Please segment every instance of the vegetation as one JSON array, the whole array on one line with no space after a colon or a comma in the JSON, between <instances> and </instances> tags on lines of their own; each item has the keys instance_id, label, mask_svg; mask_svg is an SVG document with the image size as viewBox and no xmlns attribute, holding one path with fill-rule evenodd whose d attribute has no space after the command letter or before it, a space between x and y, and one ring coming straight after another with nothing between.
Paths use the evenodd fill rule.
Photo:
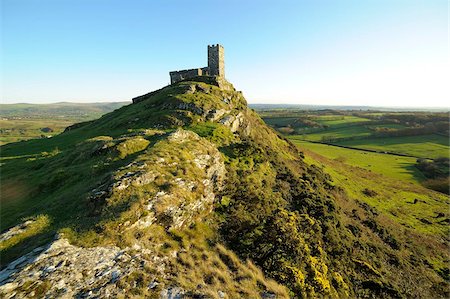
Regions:
<instances>
[{"instance_id":1,"label":"vegetation","mask_svg":"<svg viewBox=\"0 0 450 299\"><path fill-rule=\"evenodd\" d=\"M99 117L103 114L109 112L122 106L127 103L91 103L87 104L77 103L35 104L0 104L0 145L13 142L38 138L48 138L64 131L65 128L75 123L94 119Z\"/></svg>"},{"instance_id":2,"label":"vegetation","mask_svg":"<svg viewBox=\"0 0 450 299\"><path fill-rule=\"evenodd\" d=\"M116 283L134 296L156 296L162 287L175 284L188 291L192 297L203 295L215 297L221 289L231 298L256 298L266 291L281 298L350 297L448 297L448 236L446 222L450 217L445 208L449 202L443 195L423 188L417 184L406 184L378 174L317 155L302 148L304 154L292 143L268 127L254 111L247 109L245 99L229 85L200 78L192 81L183 81L142 97L140 101L107 114L96 120L75 125L53 138L34 140L4 145L2 149L2 200L2 231L22 223L24 219L47 219L41 229L25 230L15 241L2 247L2 262L8 262L40 245L49 242L57 232L76 245L87 247L113 245L134 250L149 258L164 258L169 266L164 278L145 266ZM320 128L370 122L369 118L345 115L341 118L326 117L314 120ZM224 166L226 174L205 177L209 170ZM147 287L156 277L160 284L154 290ZM213 191L214 201L199 205ZM215 190L209 190L205 181L214 181ZM214 161L212 165L201 168L205 161Z\"/></svg>"},{"instance_id":3,"label":"vegetation","mask_svg":"<svg viewBox=\"0 0 450 299\"><path fill-rule=\"evenodd\" d=\"M397 156L388 154L369 152L346 148L339 147L331 145L318 143L313 143L297 139L297 136L289 136L290 140L301 148L310 150L330 159L334 159L342 163L353 166L363 168L369 171L384 175L395 180L401 180L409 183L418 184L426 178L419 169L415 167L417 159L412 157Z\"/></svg>"},{"instance_id":4,"label":"vegetation","mask_svg":"<svg viewBox=\"0 0 450 299\"><path fill-rule=\"evenodd\" d=\"M450 158L446 157L442 157L434 160L429 161L425 159L418 159L416 166L428 179L422 183L429 188L440 192L450 194L450 183L449 172L450 164L449 162Z\"/></svg>"}]
</instances>

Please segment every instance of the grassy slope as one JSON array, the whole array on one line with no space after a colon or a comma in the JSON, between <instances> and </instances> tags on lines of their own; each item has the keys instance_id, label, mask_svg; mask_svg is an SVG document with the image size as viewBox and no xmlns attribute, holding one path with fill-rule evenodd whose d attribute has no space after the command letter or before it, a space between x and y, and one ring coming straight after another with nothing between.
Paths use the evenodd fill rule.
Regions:
<instances>
[{"instance_id":1,"label":"grassy slope","mask_svg":"<svg viewBox=\"0 0 450 299\"><path fill-rule=\"evenodd\" d=\"M345 188L348 193L353 197L364 201L386 213L398 222L414 228L425 233L435 234L446 236L448 232L448 228L445 223L439 223L443 217L435 217L440 213L448 213L448 208L449 202L446 195L427 189L416 184L410 184L399 179L394 180L387 176L369 171L361 167L355 167L339 161L326 158L309 150L307 153L311 158L325 166L326 172L330 173L335 180L337 184ZM376 191L379 194L373 197L361 193L366 188ZM426 219L433 224L428 224L421 221L421 219ZM415 205L414 203L415 198L419 200Z\"/></svg>"},{"instance_id":2,"label":"grassy slope","mask_svg":"<svg viewBox=\"0 0 450 299\"><path fill-rule=\"evenodd\" d=\"M416 184L412 184L401 180L394 180L388 175L384 175L368 171L368 170L343 163L335 159L328 158L323 155L316 153L317 149L306 149L302 143L298 145L305 153L306 157L305 162L323 167L325 171L331 175L336 184L343 188L350 197L368 204L391 219L395 223L401 224L402 230L409 229L418 233L417 238L420 234L424 234L423 238L423 242L427 242L433 239L434 246L441 242L435 240L445 239L449 236L448 220L450 216L449 208L449 200L446 195L427 189ZM443 267L449 262L447 258L431 254L428 258L430 263L436 268ZM369 196L361 192L366 188L376 192L376 196Z\"/></svg>"},{"instance_id":3,"label":"grassy slope","mask_svg":"<svg viewBox=\"0 0 450 299\"><path fill-rule=\"evenodd\" d=\"M305 148L330 159L335 159L346 164L363 168L374 172L379 173L391 178L411 183L417 184L425 178L420 171L413 165L416 163L416 158L395 156L386 154L373 153L337 147L329 145L306 142L306 141L299 140L294 136L288 138L301 148Z\"/></svg>"}]
</instances>

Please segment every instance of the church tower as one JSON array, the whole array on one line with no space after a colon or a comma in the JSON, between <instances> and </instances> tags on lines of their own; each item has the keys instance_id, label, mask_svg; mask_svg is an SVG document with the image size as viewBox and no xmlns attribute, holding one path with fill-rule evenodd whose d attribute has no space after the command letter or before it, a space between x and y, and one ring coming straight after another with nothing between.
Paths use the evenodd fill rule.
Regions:
<instances>
[{"instance_id":1,"label":"church tower","mask_svg":"<svg viewBox=\"0 0 450 299\"><path fill-rule=\"evenodd\" d=\"M222 45L216 44L218 45L208 45L208 63L209 75L212 76L216 76L225 77L224 53L224 48Z\"/></svg>"}]
</instances>

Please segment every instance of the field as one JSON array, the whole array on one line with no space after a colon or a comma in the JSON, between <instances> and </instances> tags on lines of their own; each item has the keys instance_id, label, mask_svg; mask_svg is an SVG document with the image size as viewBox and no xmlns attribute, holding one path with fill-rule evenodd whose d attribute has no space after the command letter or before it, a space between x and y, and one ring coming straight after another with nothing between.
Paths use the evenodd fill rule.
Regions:
<instances>
[{"instance_id":1,"label":"field","mask_svg":"<svg viewBox=\"0 0 450 299\"><path fill-rule=\"evenodd\" d=\"M299 148L303 150L305 154L307 162L323 167L326 172L330 174L337 185L343 188L350 197L357 199L366 203L378 210L386 213L392 221L398 222L407 227L432 235L447 235L448 231L447 222L438 216L442 213L448 211L449 202L447 196L431 190L426 189L419 185L411 182L411 175L402 174L402 171L398 169L400 162L381 171L382 174L372 171L368 171L366 167L354 166L349 163L342 162L338 159L325 158L326 154L318 154L317 152L323 153L320 148L314 148L310 150L302 146L306 143L300 143ZM371 191L369 195L364 193L365 189ZM378 166L383 165L380 162Z\"/></svg>"},{"instance_id":2,"label":"field","mask_svg":"<svg viewBox=\"0 0 450 299\"><path fill-rule=\"evenodd\" d=\"M119 102L115 103L92 103L88 104L80 103L67 103L45 104L40 105L32 104L0 104L0 145L25 140L40 138L48 138L60 133L68 126L80 122L95 119L106 113L123 106L126 102Z\"/></svg>"},{"instance_id":3,"label":"field","mask_svg":"<svg viewBox=\"0 0 450 299\"><path fill-rule=\"evenodd\" d=\"M336 143L338 144L352 147L382 151L387 151L409 155L420 158L427 158L434 159L440 157L449 157L449 138L439 135L434 134L432 135L408 136L380 138L359 139L355 140L343 141Z\"/></svg>"},{"instance_id":4,"label":"field","mask_svg":"<svg viewBox=\"0 0 450 299\"><path fill-rule=\"evenodd\" d=\"M331 128L324 131L302 135L304 140L313 141L319 141L328 140L334 138L338 138L361 137L366 137L370 136L370 131L366 126L359 126L336 127Z\"/></svg>"},{"instance_id":5,"label":"field","mask_svg":"<svg viewBox=\"0 0 450 299\"><path fill-rule=\"evenodd\" d=\"M292 136L291 140L302 149L306 149L319 154L327 158L335 160L349 165L363 168L369 171L381 174L391 178L405 181L410 183L417 184L426 178L423 175L414 165L416 161L415 158L390 155L385 154L360 151L338 147L330 145L307 142L307 141L298 140Z\"/></svg>"},{"instance_id":6,"label":"field","mask_svg":"<svg viewBox=\"0 0 450 299\"><path fill-rule=\"evenodd\" d=\"M447 184L443 178L449 173L441 166L427 166L431 173L424 173L417 167L419 158L430 161L449 158L449 114L445 112L392 112L353 110L320 110L268 109L258 111L268 124L302 148L329 159L350 166L362 168L373 173L380 174L389 178L416 185L424 184L430 188L441 191L447 188L441 184ZM429 181L439 179L439 187L430 187L437 181ZM436 171L437 167L442 170Z\"/></svg>"},{"instance_id":7,"label":"field","mask_svg":"<svg viewBox=\"0 0 450 299\"><path fill-rule=\"evenodd\" d=\"M61 133L66 127L73 124L77 120L72 120L56 119L52 120L40 119L4 119L6 118L0 120L0 145L23 140L27 140L37 138L44 138L53 136L53 135Z\"/></svg>"}]
</instances>

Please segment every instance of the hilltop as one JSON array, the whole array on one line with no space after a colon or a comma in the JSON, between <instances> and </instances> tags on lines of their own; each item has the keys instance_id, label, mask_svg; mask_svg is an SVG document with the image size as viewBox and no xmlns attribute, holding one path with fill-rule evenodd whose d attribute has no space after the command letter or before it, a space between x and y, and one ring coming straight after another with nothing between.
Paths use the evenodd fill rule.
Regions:
<instances>
[{"instance_id":1,"label":"hilltop","mask_svg":"<svg viewBox=\"0 0 450 299\"><path fill-rule=\"evenodd\" d=\"M217 298L358 297L421 297L436 298L448 296L448 236L440 231L432 234L413 230L393 221L373 206L352 197L321 168L307 161L296 146L267 126L255 112L247 107L246 98L229 83L220 77L198 77L176 83L134 99L132 104L122 107L95 120L72 125L61 134L50 138L2 145L2 196L0 248L2 252L2 271L0 275L0 293L4 297L78 296L91 298L101 296L141 296L171 298L176 296Z\"/></svg>"}]
</instances>

